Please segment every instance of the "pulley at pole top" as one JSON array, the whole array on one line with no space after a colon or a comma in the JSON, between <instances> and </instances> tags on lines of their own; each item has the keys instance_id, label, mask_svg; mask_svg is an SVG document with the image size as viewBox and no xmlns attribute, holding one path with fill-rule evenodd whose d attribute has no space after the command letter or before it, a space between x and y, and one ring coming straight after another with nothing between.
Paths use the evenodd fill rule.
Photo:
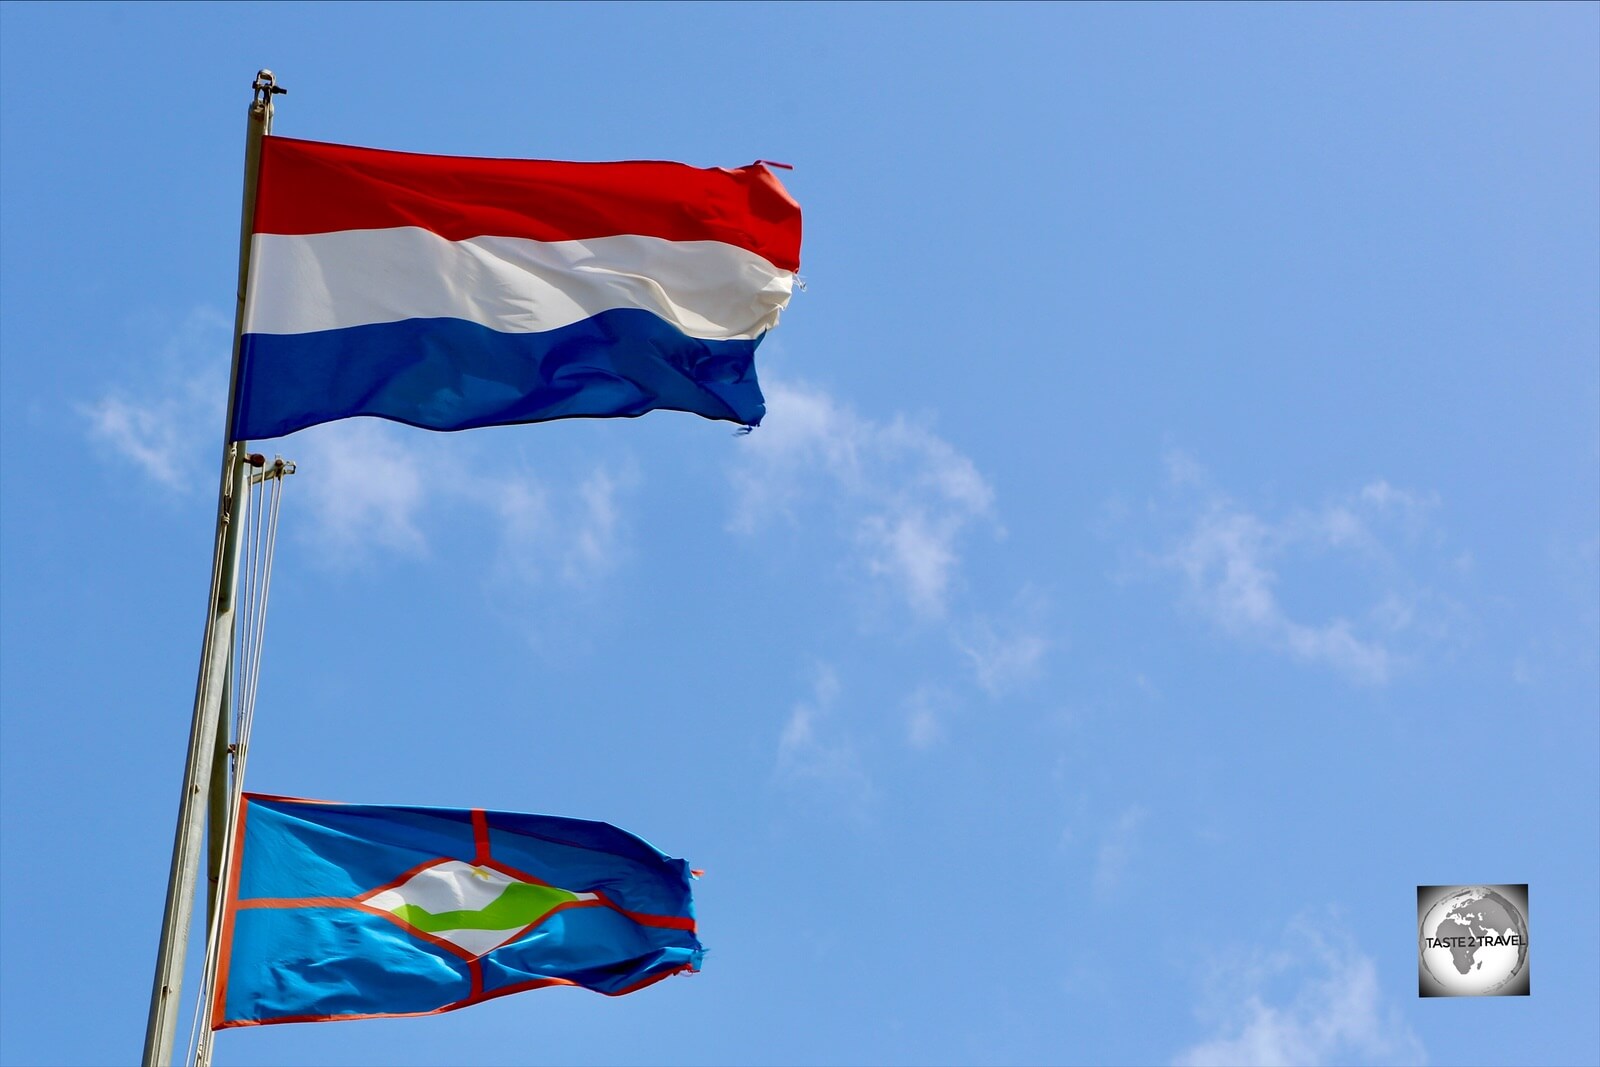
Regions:
<instances>
[{"instance_id":1,"label":"pulley at pole top","mask_svg":"<svg viewBox=\"0 0 1600 1067\"><path fill-rule=\"evenodd\" d=\"M270 465L262 453L252 453L246 458L249 465L257 470L251 477L252 484L256 484L275 479L279 479L296 473L296 465L294 461L285 459L276 455Z\"/></svg>"},{"instance_id":2,"label":"pulley at pole top","mask_svg":"<svg viewBox=\"0 0 1600 1067\"><path fill-rule=\"evenodd\" d=\"M275 76L271 70L263 68L258 71L252 86L255 94L253 102L253 108L271 107L271 96L287 94L288 90L276 84Z\"/></svg>"}]
</instances>

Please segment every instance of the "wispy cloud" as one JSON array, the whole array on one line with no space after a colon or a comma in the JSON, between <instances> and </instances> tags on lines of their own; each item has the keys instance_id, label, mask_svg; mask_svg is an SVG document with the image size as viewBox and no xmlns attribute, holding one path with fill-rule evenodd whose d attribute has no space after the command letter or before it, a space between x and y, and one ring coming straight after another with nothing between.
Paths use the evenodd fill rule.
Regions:
<instances>
[{"instance_id":1,"label":"wispy cloud","mask_svg":"<svg viewBox=\"0 0 1600 1067\"><path fill-rule=\"evenodd\" d=\"M738 499L731 528L750 534L774 516L795 519L802 509L827 507L855 549L859 567L886 583L919 619L945 618L960 571L963 539L974 522L994 520L992 488L969 458L927 428L899 415L884 423L860 416L820 389L775 381L766 387L769 415L763 427L744 441L742 461L732 474Z\"/></svg>"},{"instance_id":2,"label":"wispy cloud","mask_svg":"<svg viewBox=\"0 0 1600 1067\"><path fill-rule=\"evenodd\" d=\"M993 698L1033 681L1041 674L1044 660L1052 645L1040 621L1044 611L1043 600L1033 590L1025 590L1014 599L1010 610L997 620L984 614L955 628L955 643L970 667L978 684Z\"/></svg>"},{"instance_id":3,"label":"wispy cloud","mask_svg":"<svg viewBox=\"0 0 1600 1067\"><path fill-rule=\"evenodd\" d=\"M631 463L613 466L595 465L573 483L558 486L509 468L465 468L458 462L441 484L441 496L483 509L499 519L499 542L495 564L497 573L528 583L554 578L574 587L589 587L613 571L628 554L623 496L639 482L639 475Z\"/></svg>"},{"instance_id":4,"label":"wispy cloud","mask_svg":"<svg viewBox=\"0 0 1600 1067\"><path fill-rule=\"evenodd\" d=\"M956 706L956 702L950 691L938 686L926 684L917 688L904 703L906 733L906 742L915 750L927 750L943 742L947 734L947 724Z\"/></svg>"},{"instance_id":5,"label":"wispy cloud","mask_svg":"<svg viewBox=\"0 0 1600 1067\"><path fill-rule=\"evenodd\" d=\"M1364 486L1359 493L1362 502L1382 511L1400 514L1417 527L1426 522L1431 514L1441 503L1437 493L1420 493L1391 486L1386 480L1380 479Z\"/></svg>"},{"instance_id":6,"label":"wispy cloud","mask_svg":"<svg viewBox=\"0 0 1600 1067\"><path fill-rule=\"evenodd\" d=\"M1203 976L1208 992L1199 1014L1214 1030L1211 1035L1176 1055L1173 1062L1181 1067L1294 1064L1423 1063L1427 1059L1422 1044L1396 1011L1386 1008L1375 963L1329 920L1295 922L1279 946L1227 958Z\"/></svg>"},{"instance_id":7,"label":"wispy cloud","mask_svg":"<svg viewBox=\"0 0 1600 1067\"><path fill-rule=\"evenodd\" d=\"M810 694L793 705L779 737L776 774L784 784L821 786L857 801L865 800L871 793L871 783L863 767L853 741L837 722L836 704L841 691L837 673L831 665L819 664L813 674Z\"/></svg>"},{"instance_id":8,"label":"wispy cloud","mask_svg":"<svg viewBox=\"0 0 1600 1067\"><path fill-rule=\"evenodd\" d=\"M1392 654L1381 643L1356 636L1349 620L1339 617L1313 625L1291 618L1281 606L1276 591L1278 576L1272 560L1282 550L1287 529L1270 525L1255 515L1217 503L1200 516L1167 561L1185 575L1190 596L1198 606L1231 635L1258 639L1306 661L1326 663L1363 682L1386 683L1393 669Z\"/></svg>"},{"instance_id":9,"label":"wispy cloud","mask_svg":"<svg viewBox=\"0 0 1600 1067\"><path fill-rule=\"evenodd\" d=\"M413 555L424 552L427 542L419 527L418 513L426 498L427 460L403 436L372 420L348 420L315 427L278 447L290 449L302 474L294 479L293 488L305 494L309 524L303 535L342 562L363 560L379 549Z\"/></svg>"},{"instance_id":10,"label":"wispy cloud","mask_svg":"<svg viewBox=\"0 0 1600 1067\"><path fill-rule=\"evenodd\" d=\"M1147 818L1147 812L1142 806L1134 805L1124 810L1107 828L1097 852L1093 878L1095 896L1103 900L1112 897L1120 887L1136 851L1138 836Z\"/></svg>"},{"instance_id":11,"label":"wispy cloud","mask_svg":"<svg viewBox=\"0 0 1600 1067\"><path fill-rule=\"evenodd\" d=\"M915 639L943 638L955 654L941 659L941 670L919 682L903 705L904 743L917 752L932 749L950 736L962 705L959 690L972 683L992 700L1011 693L1038 678L1054 642L1041 624L1047 598L1030 587L998 605L991 591L971 585L966 561L980 532L1003 538L993 487L974 461L924 423L899 414L880 420L864 417L819 387L769 377L765 384L769 413L760 430L744 439L730 474L735 500L728 528L738 536L756 536L774 524L786 524L834 545L860 580L853 588L868 590L872 616L884 609L915 621ZM860 769L854 749L822 743L811 731L823 713L817 700L796 708L786 762L791 778L800 766Z\"/></svg>"},{"instance_id":12,"label":"wispy cloud","mask_svg":"<svg viewBox=\"0 0 1600 1067\"><path fill-rule=\"evenodd\" d=\"M1158 564L1183 576L1187 600L1228 635L1279 650L1300 661L1331 667L1357 682L1380 685L1390 680L1404 657L1391 639L1402 632L1422 629L1421 609L1434 608L1433 625L1446 610L1436 596L1408 580L1395 563L1394 541L1411 542L1427 534L1438 501L1435 495L1402 490L1380 479L1315 508L1301 508L1272 519L1211 488L1203 467L1179 452L1167 458L1169 477L1176 491L1202 489L1202 501L1173 546L1158 557ZM1310 571L1316 557L1337 553L1384 585L1357 615L1333 614L1317 620L1291 613L1279 594L1282 567L1292 562Z\"/></svg>"},{"instance_id":13,"label":"wispy cloud","mask_svg":"<svg viewBox=\"0 0 1600 1067\"><path fill-rule=\"evenodd\" d=\"M142 367L147 380L119 382L106 392L75 406L85 423L87 436L103 458L118 465L128 460L154 483L168 490L182 492L215 486L223 424L232 333L231 322L217 310L201 306L192 311L155 352L127 362Z\"/></svg>"},{"instance_id":14,"label":"wispy cloud","mask_svg":"<svg viewBox=\"0 0 1600 1067\"><path fill-rule=\"evenodd\" d=\"M577 489L578 507L570 543L563 562L562 574L570 582L584 582L613 568L619 553L619 535L621 520L619 494L623 481L608 468L599 467L591 471ZM632 483L631 472L625 481Z\"/></svg>"}]
</instances>

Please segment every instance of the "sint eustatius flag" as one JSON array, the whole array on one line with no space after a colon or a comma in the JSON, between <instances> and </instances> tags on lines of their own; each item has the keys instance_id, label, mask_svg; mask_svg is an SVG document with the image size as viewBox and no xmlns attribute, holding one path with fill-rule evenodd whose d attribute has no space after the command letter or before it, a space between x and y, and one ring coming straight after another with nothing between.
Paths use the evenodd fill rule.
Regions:
<instances>
[{"instance_id":1,"label":"sint eustatius flag","mask_svg":"<svg viewBox=\"0 0 1600 1067\"><path fill-rule=\"evenodd\" d=\"M440 1013L519 991L554 985L579 986L610 995L626 994L677 973L698 969L703 950L698 941L687 864L606 823L483 810L351 805L247 794L241 812L224 912L218 986L212 1028Z\"/></svg>"},{"instance_id":2,"label":"sint eustatius flag","mask_svg":"<svg viewBox=\"0 0 1600 1067\"><path fill-rule=\"evenodd\" d=\"M789 300L800 260L801 210L764 164L722 170L665 162L586 163L431 156L267 136L263 140L231 439L270 438L336 419L367 414L440 431L573 417L631 416L669 408L754 426L765 411L753 364L755 350Z\"/></svg>"}]
</instances>

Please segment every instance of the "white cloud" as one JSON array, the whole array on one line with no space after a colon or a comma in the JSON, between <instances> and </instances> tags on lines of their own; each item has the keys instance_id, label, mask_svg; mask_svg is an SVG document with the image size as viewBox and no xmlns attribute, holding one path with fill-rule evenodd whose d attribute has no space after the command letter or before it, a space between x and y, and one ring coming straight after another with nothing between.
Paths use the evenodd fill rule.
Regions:
<instances>
[{"instance_id":1,"label":"white cloud","mask_svg":"<svg viewBox=\"0 0 1600 1067\"><path fill-rule=\"evenodd\" d=\"M201 487L214 490L219 468L232 332L232 323L214 308L196 307L152 355L127 362L147 369L148 384L122 384L75 408L87 424L87 433L103 460L118 464L129 459L148 479L169 490L184 492Z\"/></svg>"},{"instance_id":2,"label":"white cloud","mask_svg":"<svg viewBox=\"0 0 1600 1067\"><path fill-rule=\"evenodd\" d=\"M1135 805L1124 810L1106 831L1097 854L1093 878L1094 893L1102 900L1110 898L1121 885L1136 849L1138 835L1148 815L1142 806Z\"/></svg>"},{"instance_id":3,"label":"white cloud","mask_svg":"<svg viewBox=\"0 0 1600 1067\"><path fill-rule=\"evenodd\" d=\"M1361 500L1380 509L1397 511L1407 515L1423 517L1438 506L1440 497L1435 493L1422 494L1392 486L1383 478L1363 487L1360 493Z\"/></svg>"},{"instance_id":4,"label":"white cloud","mask_svg":"<svg viewBox=\"0 0 1600 1067\"><path fill-rule=\"evenodd\" d=\"M776 776L789 785L807 784L820 785L846 794L853 799L865 799L871 788L852 740L837 726L835 706L841 690L836 670L822 663L814 671L810 696L794 704L779 737Z\"/></svg>"},{"instance_id":5,"label":"white cloud","mask_svg":"<svg viewBox=\"0 0 1600 1067\"><path fill-rule=\"evenodd\" d=\"M602 467L594 469L578 488L579 505L577 520L573 525L571 540L563 566L563 575L569 582L584 582L594 575L609 571L614 566L619 548L620 509L618 504L619 480L608 470Z\"/></svg>"},{"instance_id":6,"label":"white cloud","mask_svg":"<svg viewBox=\"0 0 1600 1067\"><path fill-rule=\"evenodd\" d=\"M618 469L596 464L573 485L558 488L521 472L505 469L485 469L477 463L452 465L449 478L441 481L440 494L485 510L498 517L500 538L495 565L497 572L530 584L552 576L572 586L589 586L611 572L626 554L621 496L639 480L630 463Z\"/></svg>"},{"instance_id":7,"label":"white cloud","mask_svg":"<svg viewBox=\"0 0 1600 1067\"><path fill-rule=\"evenodd\" d=\"M92 403L80 406L79 411L89 422L91 437L114 450L116 455L130 459L156 482L170 489L186 489L192 484L188 450L177 425L161 411L118 396L106 396Z\"/></svg>"},{"instance_id":8,"label":"white cloud","mask_svg":"<svg viewBox=\"0 0 1600 1067\"><path fill-rule=\"evenodd\" d=\"M962 539L974 521L993 520L993 491L971 460L931 431L900 416L882 424L858 415L818 388L771 381L766 386L769 414L762 427L742 442L743 459L732 474L738 499L731 527L740 533L754 533L773 515L795 519L800 511L827 506L858 551L858 565L893 588L916 616L927 619L945 617L959 575Z\"/></svg>"},{"instance_id":9,"label":"white cloud","mask_svg":"<svg viewBox=\"0 0 1600 1067\"><path fill-rule=\"evenodd\" d=\"M870 573L887 577L900 586L910 605L919 615L936 617L943 614L952 572L959 560L953 546L961 521L959 516L944 516L934 520L915 507L895 513L867 515L862 521L859 536L865 552Z\"/></svg>"},{"instance_id":10,"label":"white cloud","mask_svg":"<svg viewBox=\"0 0 1600 1067\"><path fill-rule=\"evenodd\" d=\"M1210 483L1209 472L1191 456L1179 449L1170 449L1162 456L1169 483L1176 487L1206 487Z\"/></svg>"},{"instance_id":11,"label":"white cloud","mask_svg":"<svg viewBox=\"0 0 1600 1067\"><path fill-rule=\"evenodd\" d=\"M303 495L310 525L305 534L325 551L345 561L363 558L375 547L407 554L418 554L426 548L426 540L418 526L418 513L427 496L425 458L404 436L376 421L361 419L330 423L308 429L290 441L273 443L281 450L287 450L296 462L298 473L289 489Z\"/></svg>"},{"instance_id":12,"label":"white cloud","mask_svg":"<svg viewBox=\"0 0 1600 1067\"><path fill-rule=\"evenodd\" d=\"M1044 657L1050 647L1050 640L1024 624L1013 622L1003 628L986 619L979 619L968 628L965 637L958 639L958 646L968 661L981 687L992 696L997 696L1035 678L1040 672Z\"/></svg>"},{"instance_id":13,"label":"white cloud","mask_svg":"<svg viewBox=\"0 0 1600 1067\"><path fill-rule=\"evenodd\" d=\"M536 478L478 442L419 431L374 419L356 418L312 427L276 445L297 462L299 472L289 488L303 493L306 516L300 535L317 546L328 560L341 565L358 564L384 552L416 556L428 552L430 527L437 536L440 522L462 519L494 528L498 545L489 567L496 579L531 584L554 579L576 587L590 584L610 572L624 555L621 495L638 480L630 465L619 470L598 464L572 483L558 484Z\"/></svg>"},{"instance_id":14,"label":"white cloud","mask_svg":"<svg viewBox=\"0 0 1600 1067\"><path fill-rule=\"evenodd\" d=\"M955 705L952 695L941 688L931 685L922 685L904 702L907 743L915 750L927 750L943 742L946 737L946 724Z\"/></svg>"},{"instance_id":15,"label":"white cloud","mask_svg":"<svg viewBox=\"0 0 1600 1067\"><path fill-rule=\"evenodd\" d=\"M1402 539L1414 539L1428 528L1428 515L1437 505L1437 497L1399 489L1380 479L1316 509L1299 509L1273 521L1211 489L1175 545L1159 562L1183 575L1189 601L1229 635L1279 650L1298 660L1330 667L1361 683L1382 684L1390 680L1404 658L1389 639L1404 631L1419 629L1437 637L1443 629L1431 619L1419 628L1419 609L1432 606L1435 616L1448 614L1450 609L1427 591L1414 589L1394 563L1395 552L1387 535L1398 527ZM1340 614L1309 620L1292 614L1279 595L1281 568L1292 561L1309 570L1314 556L1339 553L1369 579L1381 579L1387 585L1354 617ZM1181 457L1182 485L1205 484L1204 474L1193 460ZM1168 456L1169 471L1176 460Z\"/></svg>"},{"instance_id":16,"label":"white cloud","mask_svg":"<svg viewBox=\"0 0 1600 1067\"><path fill-rule=\"evenodd\" d=\"M1383 645L1356 637L1345 618L1311 625L1291 619L1277 600L1277 573L1270 562L1282 550L1286 530L1226 504L1213 504L1195 523L1166 561L1186 576L1190 597L1222 628L1236 637L1258 638L1305 661L1332 665L1358 680L1378 684L1388 680L1393 658ZM1351 536L1342 522L1333 527Z\"/></svg>"},{"instance_id":17,"label":"white cloud","mask_svg":"<svg viewBox=\"0 0 1600 1067\"><path fill-rule=\"evenodd\" d=\"M1419 1040L1396 1011L1386 1007L1375 964L1344 935L1328 930L1330 919L1316 926L1305 920L1293 924L1281 946L1226 960L1204 976L1209 992L1200 1016L1213 1027L1212 1035L1179 1053L1172 1062L1182 1067L1291 1064L1424 1063L1426 1054Z\"/></svg>"},{"instance_id":18,"label":"white cloud","mask_svg":"<svg viewBox=\"0 0 1600 1067\"><path fill-rule=\"evenodd\" d=\"M965 574L966 555L975 530L1002 536L993 489L974 461L926 426L899 414L881 422L861 416L820 388L769 378L766 385L769 413L760 430L743 439L731 473L735 502L729 528L751 537L776 520L825 536L831 532L846 551L847 565L870 580L861 584L881 595L873 601L901 608L928 631L943 632L956 653L947 663L966 672L993 699L1037 678L1054 643L1038 624L1045 598L1032 589L1022 589L1004 614L971 609L984 590L970 589ZM915 749L931 748L945 738L955 702L935 680L906 704L906 741ZM936 690L942 694L936 701L925 696Z\"/></svg>"},{"instance_id":19,"label":"white cloud","mask_svg":"<svg viewBox=\"0 0 1600 1067\"><path fill-rule=\"evenodd\" d=\"M536 547L548 536L554 525L546 489L540 484L530 479L507 476L492 484L480 478L476 494L499 520L500 541L496 569L507 576L529 583L536 582L542 574L540 565L543 560Z\"/></svg>"},{"instance_id":20,"label":"white cloud","mask_svg":"<svg viewBox=\"0 0 1600 1067\"><path fill-rule=\"evenodd\" d=\"M1184 574L1191 597L1213 620L1233 636L1256 638L1306 661L1326 663L1361 681L1380 684L1388 680L1392 667L1391 655L1381 644L1355 636L1347 619L1336 618L1320 624L1308 624L1289 617L1279 602L1275 588L1279 578L1272 562L1282 549L1284 529L1270 525L1257 516L1219 502L1203 513L1166 561Z\"/></svg>"}]
</instances>

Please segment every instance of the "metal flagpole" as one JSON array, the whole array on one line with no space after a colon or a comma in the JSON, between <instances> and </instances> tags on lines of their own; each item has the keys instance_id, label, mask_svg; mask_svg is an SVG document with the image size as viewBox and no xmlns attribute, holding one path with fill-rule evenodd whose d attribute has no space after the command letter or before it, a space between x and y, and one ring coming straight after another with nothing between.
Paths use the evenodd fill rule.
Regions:
<instances>
[{"instance_id":1,"label":"metal flagpole","mask_svg":"<svg viewBox=\"0 0 1600 1067\"><path fill-rule=\"evenodd\" d=\"M218 747L225 749L224 703L234 634L237 569L251 467L244 441L230 441L248 277L250 250L262 138L270 132L274 94L284 93L269 70L260 70L252 86L254 93L248 116L235 327L225 437L220 478L218 514L208 609L158 954L152 988L143 1059L144 1067L167 1067L171 1064L182 981L201 858L202 830L213 792L222 790L216 778L226 776L225 760L215 758Z\"/></svg>"}]
</instances>

